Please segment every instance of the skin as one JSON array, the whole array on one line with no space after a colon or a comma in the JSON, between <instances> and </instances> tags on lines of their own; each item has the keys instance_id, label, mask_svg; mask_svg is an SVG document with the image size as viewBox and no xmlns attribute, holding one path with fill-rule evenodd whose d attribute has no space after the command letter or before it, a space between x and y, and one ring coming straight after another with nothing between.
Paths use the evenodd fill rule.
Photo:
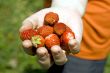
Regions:
<instances>
[{"instance_id":1,"label":"skin","mask_svg":"<svg viewBox=\"0 0 110 73\"><path fill-rule=\"evenodd\" d=\"M44 17L46 13L48 13L48 12L54 12L57 13L59 15L59 22L62 22L64 23L73 30L72 31L74 31L76 39L73 39L69 41L68 45L71 47L71 51L74 51L74 52L79 52L80 49L79 46L82 38L82 32L83 32L83 24L82 24L82 19L81 19L84 14L85 11L85 8L87 3L87 0L52 0L52 4L50 8L43 9L33 14L34 14L24 20L23 23L20 29L19 32L25 31L23 31L30 28L38 28L41 27L43 25ZM67 62L67 58L66 57L65 51L61 49L61 47L57 45L55 45L55 46L51 47L51 52L54 59L54 61L57 65L62 65L65 64ZM44 69L46 67L47 70L49 67L51 67L51 65L54 63L51 63L50 53L48 53L48 52L44 46L43 48L40 48L41 50L39 51L39 47L36 52L37 52L37 56L40 59L38 60L42 67L43 66ZM31 46L34 46L32 44L29 44L30 42L27 41L27 42L25 41L25 43L23 43L23 46L24 48L30 48ZM26 46L28 42L29 45L28 46ZM44 51L43 49L45 49ZM26 45L25 44L26 43ZM42 59L42 58L44 58ZM41 51L42 50L42 51Z\"/></svg>"}]
</instances>

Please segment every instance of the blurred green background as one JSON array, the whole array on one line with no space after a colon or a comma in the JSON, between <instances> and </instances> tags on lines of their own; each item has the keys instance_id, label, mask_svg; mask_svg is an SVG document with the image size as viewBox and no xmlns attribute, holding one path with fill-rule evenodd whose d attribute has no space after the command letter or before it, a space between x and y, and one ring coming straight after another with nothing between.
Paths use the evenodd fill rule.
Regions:
<instances>
[{"instance_id":1,"label":"blurred green background","mask_svg":"<svg viewBox=\"0 0 110 73\"><path fill-rule=\"evenodd\" d=\"M29 16L33 13L43 8L43 6L44 0L0 0L0 73L43 73L47 72L43 70L42 69L38 63L37 64L36 57L33 57L26 54L24 52L22 49L21 42L19 38L19 33L18 31L20 27L22 22L25 18ZM110 73L110 56L107 61L107 63L105 69L105 73Z\"/></svg>"}]
</instances>

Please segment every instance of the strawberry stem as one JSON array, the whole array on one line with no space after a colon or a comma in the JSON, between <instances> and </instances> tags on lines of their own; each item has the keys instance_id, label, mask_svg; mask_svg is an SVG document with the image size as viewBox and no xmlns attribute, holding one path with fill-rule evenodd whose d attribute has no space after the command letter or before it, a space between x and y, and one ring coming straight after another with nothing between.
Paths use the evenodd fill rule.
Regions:
<instances>
[{"instance_id":1,"label":"strawberry stem","mask_svg":"<svg viewBox=\"0 0 110 73\"><path fill-rule=\"evenodd\" d=\"M32 39L33 44L41 44L41 41L39 40L41 40L39 36L33 36Z\"/></svg>"}]
</instances>

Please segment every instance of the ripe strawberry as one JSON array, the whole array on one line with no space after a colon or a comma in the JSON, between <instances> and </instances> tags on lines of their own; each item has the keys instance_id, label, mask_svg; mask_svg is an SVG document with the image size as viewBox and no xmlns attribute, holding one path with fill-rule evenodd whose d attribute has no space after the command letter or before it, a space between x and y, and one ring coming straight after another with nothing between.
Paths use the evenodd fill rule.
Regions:
<instances>
[{"instance_id":1,"label":"ripe strawberry","mask_svg":"<svg viewBox=\"0 0 110 73\"><path fill-rule=\"evenodd\" d=\"M58 22L59 18L58 14L56 13L50 12L46 14L44 18L44 23L49 25L53 25Z\"/></svg>"},{"instance_id":2,"label":"ripe strawberry","mask_svg":"<svg viewBox=\"0 0 110 73\"><path fill-rule=\"evenodd\" d=\"M66 30L62 35L60 39L61 45L61 46L64 50L69 51L69 47L68 44L69 40L76 38L75 37L75 36L74 32Z\"/></svg>"},{"instance_id":3,"label":"ripe strawberry","mask_svg":"<svg viewBox=\"0 0 110 73\"><path fill-rule=\"evenodd\" d=\"M64 44L60 43L62 44L60 45L62 49L66 51L67 54L70 53L70 46L69 48L68 44Z\"/></svg>"},{"instance_id":4,"label":"ripe strawberry","mask_svg":"<svg viewBox=\"0 0 110 73\"><path fill-rule=\"evenodd\" d=\"M63 33L66 29L66 25L63 23L56 23L54 26L54 32L58 35L62 35Z\"/></svg>"},{"instance_id":5,"label":"ripe strawberry","mask_svg":"<svg viewBox=\"0 0 110 73\"><path fill-rule=\"evenodd\" d=\"M44 25L40 27L39 27L37 31L39 35L43 36L44 38L50 34L54 33L53 32L53 27L45 25Z\"/></svg>"},{"instance_id":6,"label":"ripe strawberry","mask_svg":"<svg viewBox=\"0 0 110 73\"><path fill-rule=\"evenodd\" d=\"M27 40L31 40L31 37L35 35L37 35L37 31L36 31L33 29L30 29L26 30L22 32L20 32L20 38L22 41Z\"/></svg>"},{"instance_id":7,"label":"ripe strawberry","mask_svg":"<svg viewBox=\"0 0 110 73\"><path fill-rule=\"evenodd\" d=\"M68 44L69 40L76 38L75 37L75 36L74 32L70 31L65 31L61 37L61 42L65 44Z\"/></svg>"},{"instance_id":8,"label":"ripe strawberry","mask_svg":"<svg viewBox=\"0 0 110 73\"><path fill-rule=\"evenodd\" d=\"M66 31L72 31L67 25L66 27Z\"/></svg>"},{"instance_id":9,"label":"ripe strawberry","mask_svg":"<svg viewBox=\"0 0 110 73\"><path fill-rule=\"evenodd\" d=\"M52 49L50 48L55 45L60 45L60 41L59 37L55 34L51 34L45 38L45 44L48 49Z\"/></svg>"},{"instance_id":10,"label":"ripe strawberry","mask_svg":"<svg viewBox=\"0 0 110 73\"><path fill-rule=\"evenodd\" d=\"M40 35L37 35L33 36L31 40L32 40L33 45L38 48L39 47L43 47L45 43L45 39L41 36Z\"/></svg>"}]
</instances>

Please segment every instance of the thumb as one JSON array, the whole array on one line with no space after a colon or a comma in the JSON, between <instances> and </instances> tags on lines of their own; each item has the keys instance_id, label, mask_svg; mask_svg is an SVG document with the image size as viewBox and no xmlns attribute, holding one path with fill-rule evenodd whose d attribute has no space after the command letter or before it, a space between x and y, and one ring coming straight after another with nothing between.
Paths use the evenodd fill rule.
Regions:
<instances>
[{"instance_id":1,"label":"thumb","mask_svg":"<svg viewBox=\"0 0 110 73\"><path fill-rule=\"evenodd\" d=\"M28 29L32 29L33 28L33 24L29 21L25 20L26 21L23 21L21 28L20 27L19 32L22 32Z\"/></svg>"},{"instance_id":2,"label":"thumb","mask_svg":"<svg viewBox=\"0 0 110 73\"><path fill-rule=\"evenodd\" d=\"M19 28L19 32L21 32L28 29L33 29L37 28L38 24L38 21L37 12L33 14L27 18L22 22L22 25L20 29Z\"/></svg>"}]
</instances>

